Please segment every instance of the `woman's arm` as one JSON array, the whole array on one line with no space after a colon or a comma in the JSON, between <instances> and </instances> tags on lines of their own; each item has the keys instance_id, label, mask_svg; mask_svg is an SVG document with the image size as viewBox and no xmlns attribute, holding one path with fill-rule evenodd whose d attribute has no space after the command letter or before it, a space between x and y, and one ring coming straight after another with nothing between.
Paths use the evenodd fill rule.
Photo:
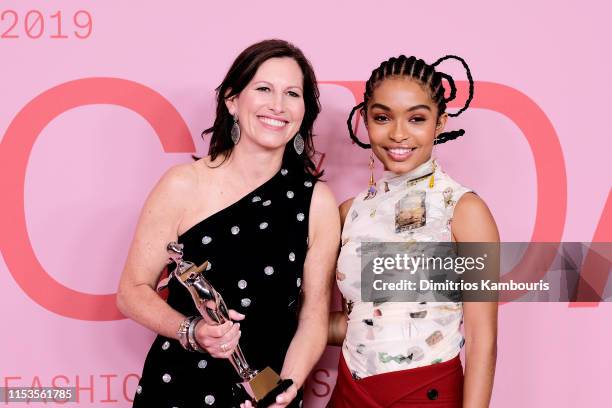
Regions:
<instances>
[{"instance_id":1,"label":"woman's arm","mask_svg":"<svg viewBox=\"0 0 612 408\"><path fill-rule=\"evenodd\" d=\"M347 312L344 307L344 301L343 304L343 310L339 311L330 312L327 344L334 346L342 346L346 334L347 326ZM342 203L339 207L339 211L341 226L342 229L349 210L351 208L354 198L350 198Z\"/></svg>"},{"instance_id":2,"label":"woman's arm","mask_svg":"<svg viewBox=\"0 0 612 408\"><path fill-rule=\"evenodd\" d=\"M117 296L117 306L123 314L157 333L170 338L177 338L176 332L185 316L168 306L164 300L156 293L155 288L161 273L167 264L166 244L177 239L177 231L185 209L185 199L189 197L197 179L190 165L173 167L163 176L148 196L141 213L120 281Z\"/></svg>"},{"instance_id":3,"label":"woman's arm","mask_svg":"<svg viewBox=\"0 0 612 408\"><path fill-rule=\"evenodd\" d=\"M329 187L325 183L318 182L315 186L310 211L309 234L309 246L305 261L302 284L303 294L298 326L296 333L287 352L281 373L281 378L289 378L293 380L295 385L276 399L278 403L271 406L277 408L286 406L295 397L297 389L301 387L323 352L326 345L328 333L328 320L334 272L339 245L340 229L340 223L335 199Z\"/></svg>"},{"instance_id":4,"label":"woman's arm","mask_svg":"<svg viewBox=\"0 0 612 408\"><path fill-rule=\"evenodd\" d=\"M135 234L120 281L117 296L117 306L123 314L157 333L169 338L178 339L177 331L185 316L172 308L158 295L155 289L161 273L167 264L168 256L165 248L169 242L177 240L178 229L186 208L186 202L193 193L197 184L197 173L191 164L173 167L161 178L148 197L142 211ZM210 344L202 344L213 356L226 358L237 341L239 325L234 325L230 322L220 326L209 326L200 322L197 327L198 340L202 343L206 340ZM219 344L229 344L227 352L216 349ZM232 317L236 319L242 318L232 311Z\"/></svg>"},{"instance_id":5,"label":"woman's arm","mask_svg":"<svg viewBox=\"0 0 612 408\"><path fill-rule=\"evenodd\" d=\"M497 345L497 302L463 302L466 362L464 386L463 408L485 408L489 406L493 384L496 361ZM479 197L472 193L467 193L459 200L454 211L452 226L453 239L458 242L499 242L499 234L494 220L487 206Z\"/></svg>"}]
</instances>

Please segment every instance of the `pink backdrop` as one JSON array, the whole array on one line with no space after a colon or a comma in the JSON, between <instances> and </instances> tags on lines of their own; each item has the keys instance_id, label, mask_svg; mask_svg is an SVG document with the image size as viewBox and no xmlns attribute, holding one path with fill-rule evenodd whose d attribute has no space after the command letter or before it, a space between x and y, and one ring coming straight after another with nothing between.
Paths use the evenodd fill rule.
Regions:
<instances>
[{"instance_id":1,"label":"pink backdrop","mask_svg":"<svg viewBox=\"0 0 612 408\"><path fill-rule=\"evenodd\" d=\"M191 153L203 154L207 147L198 134L213 121L213 91L238 52L255 41L272 37L287 39L301 47L313 63L320 82L323 111L316 125L316 145L325 155L326 176L340 202L365 187L368 153L350 144L345 126L347 112L356 103L350 88L364 80L382 60L401 53L417 55L430 62L450 52L466 58L478 83L474 108L448 124L452 128L465 127L468 136L435 149L441 163L456 179L476 190L489 203L505 241L548 240L584 241L611 240L611 141L607 122L612 62L608 49L610 7L601 1L544 1L382 2L316 1L295 3L284 1L226 2L78 1L1 1L0 6L0 153L1 173L0 288L3 334L0 338L0 386L79 386L79 406L129 406L153 334L116 313L113 297L141 205L159 176L171 165L189 161ZM498 364L492 407L609 407L609 369L612 365L612 308L609 303L576 308L561 304L509 304L501 306ZM328 350L307 385L307 407L323 407L335 382L338 348ZM464 80L463 72L451 64L442 67Z\"/></svg>"}]
</instances>

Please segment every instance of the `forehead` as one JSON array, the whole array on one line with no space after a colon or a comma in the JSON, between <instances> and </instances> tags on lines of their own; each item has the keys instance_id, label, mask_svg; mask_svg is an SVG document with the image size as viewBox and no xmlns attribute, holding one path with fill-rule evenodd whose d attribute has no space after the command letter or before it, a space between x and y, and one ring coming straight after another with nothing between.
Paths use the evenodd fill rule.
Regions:
<instances>
[{"instance_id":1,"label":"forehead","mask_svg":"<svg viewBox=\"0 0 612 408\"><path fill-rule=\"evenodd\" d=\"M403 77L392 77L384 80L374 89L372 97L370 99L370 104L375 103L380 103L392 108L403 108L421 104L433 106L433 102L422 84L412 79Z\"/></svg>"},{"instance_id":2,"label":"forehead","mask_svg":"<svg viewBox=\"0 0 612 408\"><path fill-rule=\"evenodd\" d=\"M293 58L287 57L281 58L271 58L265 61L260 65L251 82L265 81L280 86L292 86L301 87L303 82L303 74L301 69L297 62Z\"/></svg>"}]
</instances>

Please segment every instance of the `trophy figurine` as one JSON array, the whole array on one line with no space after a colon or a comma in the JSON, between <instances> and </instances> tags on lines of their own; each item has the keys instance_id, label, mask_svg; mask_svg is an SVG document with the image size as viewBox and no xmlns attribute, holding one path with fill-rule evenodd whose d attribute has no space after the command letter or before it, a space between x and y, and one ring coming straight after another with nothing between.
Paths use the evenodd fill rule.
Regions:
<instances>
[{"instance_id":1,"label":"trophy figurine","mask_svg":"<svg viewBox=\"0 0 612 408\"><path fill-rule=\"evenodd\" d=\"M220 325L230 320L228 310L222 297L203 275L208 265L208 260L199 266L191 262L183 260L183 245L176 242L170 242L167 247L171 262L176 263L176 267L171 274L189 291L197 309L207 323L214 325ZM242 381L239 385L259 407L266 407L275 402L276 396L285 391L293 382L289 379L281 380L280 376L269 367L262 370L256 370L250 367L245 358L239 343L229 359Z\"/></svg>"}]
</instances>

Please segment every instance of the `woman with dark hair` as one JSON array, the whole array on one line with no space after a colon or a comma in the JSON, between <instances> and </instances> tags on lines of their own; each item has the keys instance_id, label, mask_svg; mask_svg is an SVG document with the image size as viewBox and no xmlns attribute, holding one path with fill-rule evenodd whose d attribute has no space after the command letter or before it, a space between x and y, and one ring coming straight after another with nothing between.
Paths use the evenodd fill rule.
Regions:
<instances>
[{"instance_id":1,"label":"woman with dark hair","mask_svg":"<svg viewBox=\"0 0 612 408\"><path fill-rule=\"evenodd\" d=\"M245 401L244 396L234 385L241 381L228 360L239 342L248 363L257 370L269 367L294 384L278 397L272 407L301 406L301 386L325 348L331 282L339 239L339 222L334 198L329 188L320 181L313 160L313 124L320 110L316 80L309 62L298 48L282 40L267 40L250 46L237 57L217 91L216 117L213 126L203 133L212 135L208 157L172 168L161 179L148 198L141 215L119 287L117 302L122 313L158 333L148 354L134 400L134 407L192 407L197 406L236 407ZM175 279L170 279L167 303L156 293L155 288L168 259L165 246L173 240L183 244L183 258L198 265L208 261L205 277L224 298L231 320L221 325L212 325L201 319L187 290Z\"/></svg>"},{"instance_id":2,"label":"woman with dark hair","mask_svg":"<svg viewBox=\"0 0 612 408\"><path fill-rule=\"evenodd\" d=\"M421 251L438 251L450 242L499 242L496 224L483 200L447 175L432 156L434 146L464 135L464 130L444 132L448 116L457 116L468 108L474 89L470 71L464 60L455 56L445 56L431 65L418 58L401 56L383 62L372 74L366 84L363 102L353 108L348 123L351 139L362 148L371 148L370 169L375 165L374 156L383 164L385 172L378 182L371 176L368 188L340 206L342 225L342 245L337 265L337 282L344 299L344 311L332 313L330 320L329 344L342 346L337 382L329 404L331 408L436 407L443 408L472 407L483 408L488 406L491 395L496 357L497 302L462 302L452 297L448 300L392 302L381 298L377 301L365 302L362 296L362 243L370 242L429 243L403 246L403 252L418 247L417 258ZM468 100L457 113L446 113L446 103L456 97L456 88L452 77L435 69L446 59L457 59L465 67L470 85ZM370 143L361 142L353 133L352 117L357 110L363 115ZM492 244L490 271L495 272L497 244ZM459 355L464 343L466 351L465 379ZM449 83L450 93L446 97L443 79ZM459 330L463 321L465 339Z\"/></svg>"}]
</instances>

